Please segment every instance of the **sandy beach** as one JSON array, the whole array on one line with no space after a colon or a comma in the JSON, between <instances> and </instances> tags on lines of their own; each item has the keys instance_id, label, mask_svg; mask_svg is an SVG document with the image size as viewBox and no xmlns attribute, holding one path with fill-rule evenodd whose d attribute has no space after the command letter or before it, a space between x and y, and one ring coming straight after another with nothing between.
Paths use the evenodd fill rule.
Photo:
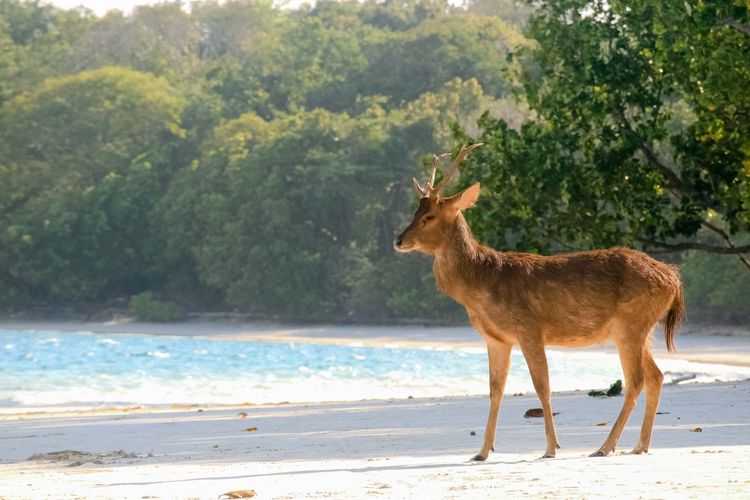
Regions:
<instances>
[{"instance_id":1,"label":"sandy beach","mask_svg":"<svg viewBox=\"0 0 750 500\"><path fill-rule=\"evenodd\" d=\"M649 454L637 456L624 454L635 444L643 413L643 395L625 430L615 456L588 458L603 442L622 404L622 398L593 398L580 391L554 394L553 401L561 446L557 458L543 460L544 430L541 419L524 418L525 410L539 406L535 395L507 395L502 405L495 452L485 463L468 462L480 446L489 400L480 396L269 405L142 407L82 409L60 408L4 408L0 418L0 498L216 498L233 490L254 490L259 498L543 498L748 498L750 489L750 382L665 385ZM307 341L340 342L425 342L482 345L468 336L470 329L406 329L402 340L378 335L378 328L342 329L321 328L318 334L306 332ZM681 355L745 364L750 355L750 338L686 335L678 337ZM188 325L136 326L101 325L99 327L141 333L228 335L299 337L293 328ZM67 325L72 331L95 330L93 325ZM663 340L659 333L653 343L659 357ZM43 324L23 324L29 329L45 329ZM0 328L21 328L19 324L0 324Z\"/></svg>"}]
</instances>

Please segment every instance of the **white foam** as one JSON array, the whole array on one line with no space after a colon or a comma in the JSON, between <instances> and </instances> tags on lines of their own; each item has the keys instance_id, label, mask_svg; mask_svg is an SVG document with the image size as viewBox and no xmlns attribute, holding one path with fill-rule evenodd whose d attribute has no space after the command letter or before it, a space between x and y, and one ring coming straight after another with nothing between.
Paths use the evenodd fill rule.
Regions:
<instances>
[{"instance_id":1,"label":"white foam","mask_svg":"<svg viewBox=\"0 0 750 500\"><path fill-rule=\"evenodd\" d=\"M99 339L95 342L98 344L105 345L120 345L121 343L113 339L107 338L103 338L105 339Z\"/></svg>"}]
</instances>

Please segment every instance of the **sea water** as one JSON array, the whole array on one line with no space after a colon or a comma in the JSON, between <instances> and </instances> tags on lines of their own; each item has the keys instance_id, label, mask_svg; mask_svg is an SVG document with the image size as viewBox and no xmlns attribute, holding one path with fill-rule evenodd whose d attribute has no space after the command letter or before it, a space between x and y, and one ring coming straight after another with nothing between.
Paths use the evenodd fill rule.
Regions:
<instances>
[{"instance_id":1,"label":"sea water","mask_svg":"<svg viewBox=\"0 0 750 500\"><path fill-rule=\"evenodd\" d=\"M411 348L254 341L201 337L53 332L0 331L0 406L222 404L331 401L482 394L488 393L487 358L485 350L477 348ZM553 391L603 389L622 376L618 355L600 352L548 350L551 383ZM696 374L696 381L737 380L750 377L750 368L693 363L677 360L659 360L659 366L669 375ZM514 349L506 393L534 391L526 365L520 353Z\"/></svg>"}]
</instances>

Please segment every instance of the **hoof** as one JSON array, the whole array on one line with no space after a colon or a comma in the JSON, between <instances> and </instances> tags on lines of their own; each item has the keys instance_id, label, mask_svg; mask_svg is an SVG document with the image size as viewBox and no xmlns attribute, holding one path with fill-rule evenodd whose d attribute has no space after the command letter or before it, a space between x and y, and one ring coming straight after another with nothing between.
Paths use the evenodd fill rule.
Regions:
<instances>
[{"instance_id":1,"label":"hoof","mask_svg":"<svg viewBox=\"0 0 750 500\"><path fill-rule=\"evenodd\" d=\"M485 461L487 458L487 457L480 454L477 454L471 458L470 461L474 461L481 462Z\"/></svg>"},{"instance_id":2,"label":"hoof","mask_svg":"<svg viewBox=\"0 0 750 500\"><path fill-rule=\"evenodd\" d=\"M600 449L595 452L589 455L591 457L604 457L609 455L609 452L605 452L604 450Z\"/></svg>"},{"instance_id":3,"label":"hoof","mask_svg":"<svg viewBox=\"0 0 750 500\"><path fill-rule=\"evenodd\" d=\"M555 454L552 454L546 453L539 459L550 459L555 458Z\"/></svg>"},{"instance_id":4,"label":"hoof","mask_svg":"<svg viewBox=\"0 0 750 500\"><path fill-rule=\"evenodd\" d=\"M644 454L648 453L648 449L640 448L634 448L629 454L633 455L637 455Z\"/></svg>"}]
</instances>

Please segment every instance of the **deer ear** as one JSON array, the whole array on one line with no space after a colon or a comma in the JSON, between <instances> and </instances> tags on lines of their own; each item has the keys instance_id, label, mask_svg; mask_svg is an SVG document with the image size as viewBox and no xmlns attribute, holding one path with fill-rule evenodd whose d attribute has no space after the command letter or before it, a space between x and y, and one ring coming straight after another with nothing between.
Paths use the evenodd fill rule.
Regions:
<instances>
[{"instance_id":1,"label":"deer ear","mask_svg":"<svg viewBox=\"0 0 750 500\"><path fill-rule=\"evenodd\" d=\"M446 199L446 202L450 204L459 210L462 210L470 208L475 204L479 196L480 188L480 183L477 182L460 193Z\"/></svg>"}]
</instances>

